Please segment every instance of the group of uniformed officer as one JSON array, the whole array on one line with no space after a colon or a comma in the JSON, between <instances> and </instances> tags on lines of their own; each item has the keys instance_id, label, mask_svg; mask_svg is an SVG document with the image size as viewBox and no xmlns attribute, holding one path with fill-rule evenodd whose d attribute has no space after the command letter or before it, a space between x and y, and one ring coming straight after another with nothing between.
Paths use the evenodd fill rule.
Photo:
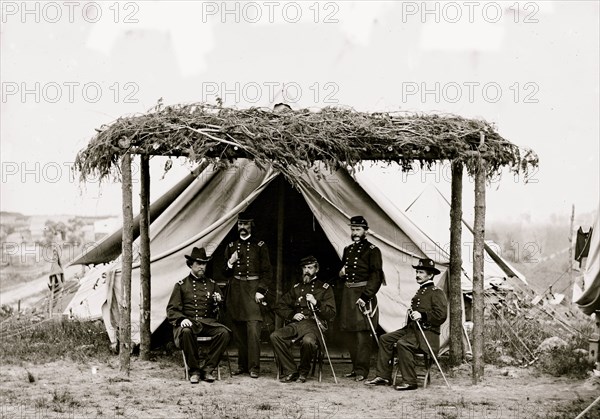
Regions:
<instances>
[{"instance_id":1,"label":"group of uniformed officer","mask_svg":"<svg viewBox=\"0 0 600 419\"><path fill-rule=\"evenodd\" d=\"M230 330L217 321L217 312L223 298L217 283L205 276L206 265L209 260L204 249L194 248L190 256L185 255L191 273L176 284L167 307L168 319L174 327L175 342L184 352L190 371L190 382L214 381L213 373L230 339ZM267 245L251 235L254 224L252 217L244 212L239 214L237 224L239 239L229 243L225 251L225 274L230 278L226 304L233 321L234 338L238 347L238 367L233 375L246 374L258 379L260 371L260 334L262 326L261 308L271 287L272 273ZM339 276L343 282L339 325L350 353L353 369L345 376L358 381L365 380L369 372L371 340L378 323L378 314L376 294L385 282L380 249L366 239L368 224L363 216L354 216L350 221L352 243L344 249ZM274 307L275 312L288 323L270 335L282 382L306 382L313 354L322 343L322 328L336 316L336 303L331 285L318 278L319 264L315 256L307 256L300 261L302 280L291 288ZM417 351L429 352L414 325L420 320L431 345L436 354L439 347L439 326L446 320L446 300L443 291L433 286L433 276L439 272L431 259L421 259L415 268L417 281L421 287L411 302L411 320L403 329L382 335L377 364L377 376L366 384L385 385L390 383L392 355L395 343L398 349L399 365L405 382L396 390L410 390L416 388L413 354ZM195 337L200 335L212 336L209 355L201 366ZM296 366L289 347L295 342L300 342L300 365Z\"/></svg>"}]
</instances>

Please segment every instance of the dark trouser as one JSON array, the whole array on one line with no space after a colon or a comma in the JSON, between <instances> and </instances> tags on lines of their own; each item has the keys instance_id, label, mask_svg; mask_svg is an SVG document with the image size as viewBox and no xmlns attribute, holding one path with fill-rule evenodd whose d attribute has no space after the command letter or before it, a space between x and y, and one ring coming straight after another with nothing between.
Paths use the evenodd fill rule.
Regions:
<instances>
[{"instance_id":1,"label":"dark trouser","mask_svg":"<svg viewBox=\"0 0 600 419\"><path fill-rule=\"evenodd\" d=\"M234 335L238 349L238 368L243 371L260 372L260 356L261 352L260 343L260 338L262 326L262 321L251 320L253 321L233 321Z\"/></svg>"},{"instance_id":2,"label":"dark trouser","mask_svg":"<svg viewBox=\"0 0 600 419\"><path fill-rule=\"evenodd\" d=\"M274 352L280 364L283 374L286 375L298 372L302 375L307 376L310 370L312 360L317 349L317 337L314 331L307 332L300 338L296 329L289 325L273 332L270 336ZM299 368L296 366L291 349L292 340L297 338L301 339L300 360Z\"/></svg>"},{"instance_id":3,"label":"dark trouser","mask_svg":"<svg viewBox=\"0 0 600 419\"><path fill-rule=\"evenodd\" d=\"M380 337L380 347L378 355L377 368L377 375L386 379L391 380L392 369L393 347L396 343L399 369L402 375L404 383L411 385L417 385L417 375L415 369L415 365L414 354L418 352L429 352L424 342L423 344L416 334L417 332L414 327L407 326L407 327L385 334ZM426 347L420 347L422 345Z\"/></svg>"},{"instance_id":4,"label":"dark trouser","mask_svg":"<svg viewBox=\"0 0 600 419\"><path fill-rule=\"evenodd\" d=\"M210 336L214 339L210 340L210 345L207 357L202 366L200 366L200 361L198 351L198 345L196 336L190 327L183 328L180 338L180 346L184 353L191 374L200 372L201 370L206 373L211 373L217 366L230 340L230 333L225 327L219 326L213 327L204 324L202 330L197 336Z\"/></svg>"},{"instance_id":5,"label":"dark trouser","mask_svg":"<svg viewBox=\"0 0 600 419\"><path fill-rule=\"evenodd\" d=\"M394 344L396 344L405 333L405 330L401 329L389 333L383 334L379 339L379 347L377 364L376 375L382 378L390 380L392 379L392 372L393 368L392 363L394 348Z\"/></svg>"},{"instance_id":6,"label":"dark trouser","mask_svg":"<svg viewBox=\"0 0 600 419\"><path fill-rule=\"evenodd\" d=\"M346 344L349 350L354 372L358 375L368 376L370 364L371 344L371 339L373 339L370 332L365 330L365 331L344 332Z\"/></svg>"}]
</instances>

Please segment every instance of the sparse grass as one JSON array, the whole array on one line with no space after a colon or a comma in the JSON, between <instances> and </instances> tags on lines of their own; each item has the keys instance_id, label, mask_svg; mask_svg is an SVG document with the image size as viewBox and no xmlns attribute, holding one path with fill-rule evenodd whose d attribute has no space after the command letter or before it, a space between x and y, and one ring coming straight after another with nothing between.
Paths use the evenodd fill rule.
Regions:
<instances>
[{"instance_id":1,"label":"sparse grass","mask_svg":"<svg viewBox=\"0 0 600 419\"><path fill-rule=\"evenodd\" d=\"M484 354L484 361L491 364L504 365L501 359L502 356L511 356L521 367L533 360L530 351L539 358L533 365L538 371L555 376L568 376L572 378L585 378L588 372L593 369L593 363L587 360L587 355L574 351L578 349L588 350L589 346L588 339L593 333L593 325L587 321L581 319L572 321L572 326L575 334L568 333L565 329L557 328L556 322L535 318L529 320L513 318L503 321L497 318L486 318L484 337L485 341ZM534 351L545 339L556 336L567 342L567 346L556 348L547 353L539 354ZM527 344L527 349L523 346Z\"/></svg>"},{"instance_id":2,"label":"sparse grass","mask_svg":"<svg viewBox=\"0 0 600 419\"><path fill-rule=\"evenodd\" d=\"M59 319L44 320L40 321L35 319L22 317L19 319L10 317L4 321L0 333L0 364L20 364L24 362L43 363L54 361L66 357L77 362L84 362L92 358L105 360L110 356L108 336L102 322Z\"/></svg>"}]
</instances>

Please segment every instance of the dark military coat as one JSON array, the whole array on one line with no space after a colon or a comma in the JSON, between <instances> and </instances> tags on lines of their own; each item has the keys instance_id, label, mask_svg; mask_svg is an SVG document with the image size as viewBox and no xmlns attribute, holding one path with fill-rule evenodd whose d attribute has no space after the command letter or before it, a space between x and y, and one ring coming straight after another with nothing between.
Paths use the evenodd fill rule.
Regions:
<instances>
[{"instance_id":1,"label":"dark military coat","mask_svg":"<svg viewBox=\"0 0 600 419\"><path fill-rule=\"evenodd\" d=\"M420 312L422 316L420 322L427 338L435 353L439 352L439 344L440 326L446 321L448 310L447 300L444 291L433 284L433 282L427 282L421 286L411 301L411 310ZM413 329L420 343L419 347L426 348L426 342L421 342L422 337L415 322L409 316L406 328Z\"/></svg>"},{"instance_id":2,"label":"dark military coat","mask_svg":"<svg viewBox=\"0 0 600 419\"><path fill-rule=\"evenodd\" d=\"M223 295L218 285L211 279L205 277L201 278L196 278L190 273L187 277L179 281L175 284L167 306L167 316L168 320L172 325L176 344L179 345L179 338L182 331L180 324L185 319L189 319L192 323L192 329L195 334L200 334L204 325L213 326L224 326L217 321L218 310L219 304L214 300L213 293L219 293L223 299Z\"/></svg>"},{"instance_id":3,"label":"dark military coat","mask_svg":"<svg viewBox=\"0 0 600 419\"><path fill-rule=\"evenodd\" d=\"M357 331L370 330L370 325L355 303L360 298L373 308L377 306L376 294L380 288L383 280L382 257L380 249L367 240L363 239L348 246L343 250L342 262L345 268L345 273L340 312L340 329L346 331ZM378 325L378 309L372 317L374 328Z\"/></svg>"},{"instance_id":4,"label":"dark military coat","mask_svg":"<svg viewBox=\"0 0 600 419\"><path fill-rule=\"evenodd\" d=\"M285 320L294 322L289 325L295 328L299 339L308 332L312 332L318 335L318 330L316 330L316 323L313 314L306 301L306 294L312 294L318 302L314 308L315 313L322 322L332 321L336 314L336 307L334 294L332 289L329 284L314 278L314 280L306 284L302 282L296 284L280 299L275 308L276 313ZM302 313L306 318L296 323L293 318L296 313Z\"/></svg>"},{"instance_id":5,"label":"dark military coat","mask_svg":"<svg viewBox=\"0 0 600 419\"><path fill-rule=\"evenodd\" d=\"M272 272L267 245L263 241L259 241L251 237L246 240L240 239L230 243L225 250L225 275L230 277L227 298L227 309L233 320L241 321L262 320L260 305L254 301L256 292L266 295L271 286L272 278ZM238 251L238 261L231 269L227 264L234 251Z\"/></svg>"}]
</instances>

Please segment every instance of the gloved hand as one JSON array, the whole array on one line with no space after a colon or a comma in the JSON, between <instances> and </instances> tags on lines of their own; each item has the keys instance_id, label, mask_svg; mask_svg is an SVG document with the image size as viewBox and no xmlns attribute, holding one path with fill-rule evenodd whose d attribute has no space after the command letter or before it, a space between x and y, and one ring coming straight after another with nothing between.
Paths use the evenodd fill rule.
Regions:
<instances>
[{"instance_id":1,"label":"gloved hand","mask_svg":"<svg viewBox=\"0 0 600 419\"><path fill-rule=\"evenodd\" d=\"M228 263L231 267L232 266L239 260L237 249L231 256L228 261Z\"/></svg>"},{"instance_id":2,"label":"gloved hand","mask_svg":"<svg viewBox=\"0 0 600 419\"><path fill-rule=\"evenodd\" d=\"M191 320L187 319L184 319L180 324L180 325L182 328L187 327L191 327L192 325L192 324Z\"/></svg>"},{"instance_id":3,"label":"gloved hand","mask_svg":"<svg viewBox=\"0 0 600 419\"><path fill-rule=\"evenodd\" d=\"M355 304L357 304L360 308L361 310L365 308L366 304L365 300L364 302L360 297L356 302Z\"/></svg>"},{"instance_id":4,"label":"gloved hand","mask_svg":"<svg viewBox=\"0 0 600 419\"><path fill-rule=\"evenodd\" d=\"M301 313L296 313L293 317L294 320L296 321L300 321L304 319L306 317Z\"/></svg>"},{"instance_id":5,"label":"gloved hand","mask_svg":"<svg viewBox=\"0 0 600 419\"><path fill-rule=\"evenodd\" d=\"M411 311L410 316L410 317L413 321L417 321L421 319L422 317L421 313L418 311Z\"/></svg>"},{"instance_id":6,"label":"gloved hand","mask_svg":"<svg viewBox=\"0 0 600 419\"><path fill-rule=\"evenodd\" d=\"M307 294L306 297L307 302L308 302L314 306L318 305L317 304L317 302L315 298L312 294Z\"/></svg>"},{"instance_id":7,"label":"gloved hand","mask_svg":"<svg viewBox=\"0 0 600 419\"><path fill-rule=\"evenodd\" d=\"M259 304L260 304L264 301L261 301L264 299L264 295L258 292L256 292L255 297L255 302Z\"/></svg>"}]
</instances>

